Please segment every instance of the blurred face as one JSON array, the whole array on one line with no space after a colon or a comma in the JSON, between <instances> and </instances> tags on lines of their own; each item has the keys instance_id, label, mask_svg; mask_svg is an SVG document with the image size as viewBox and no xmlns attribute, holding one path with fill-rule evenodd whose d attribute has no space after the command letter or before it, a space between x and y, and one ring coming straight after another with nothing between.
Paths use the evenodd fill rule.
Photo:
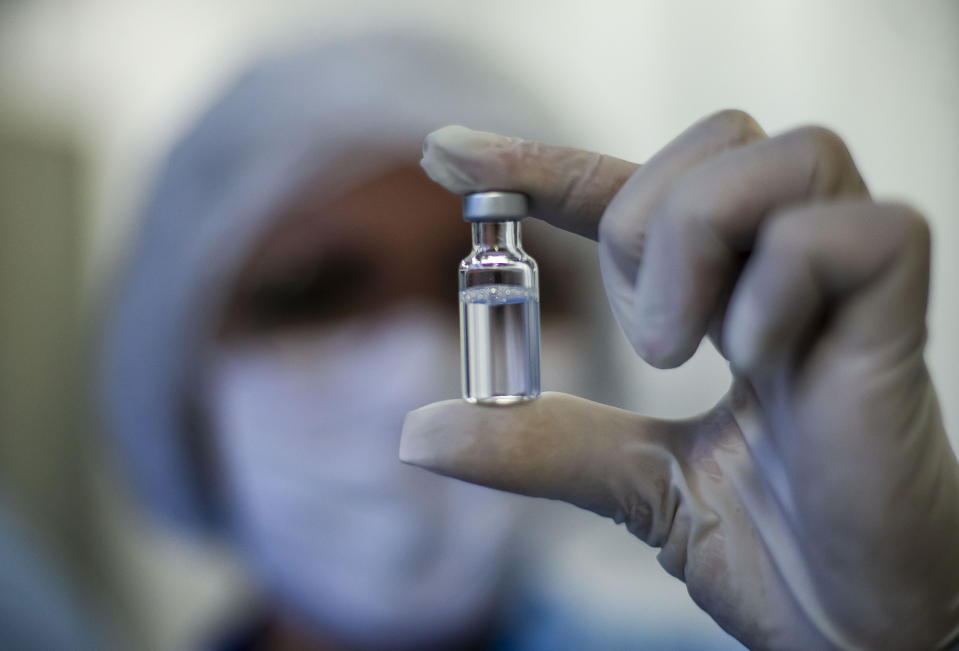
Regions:
<instances>
[{"instance_id":1,"label":"blurred face","mask_svg":"<svg viewBox=\"0 0 959 651\"><path fill-rule=\"evenodd\" d=\"M235 532L264 583L282 605L324 638L355 648L425 648L467 636L484 623L495 595L514 514L506 496L401 465L396 458L404 413L438 397L454 397L458 391L457 329L455 325L456 263L469 247L468 229L458 218L458 200L429 183L416 167L401 167L331 197L329 188L307 192L285 209L240 272L210 367L208 409L222 482L231 510Z\"/></svg>"}]
</instances>

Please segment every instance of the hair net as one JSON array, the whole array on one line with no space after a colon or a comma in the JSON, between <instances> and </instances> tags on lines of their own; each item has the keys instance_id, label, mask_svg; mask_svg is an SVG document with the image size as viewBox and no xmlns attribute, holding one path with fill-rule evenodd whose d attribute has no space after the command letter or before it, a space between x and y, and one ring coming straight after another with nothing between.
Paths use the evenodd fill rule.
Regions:
<instances>
[{"instance_id":1,"label":"hair net","mask_svg":"<svg viewBox=\"0 0 959 651\"><path fill-rule=\"evenodd\" d=\"M223 516L203 461L202 411L189 404L204 350L229 281L279 205L307 183L354 184L400 163L417 161L424 134L450 122L529 136L544 137L543 118L517 85L494 74L482 60L466 57L457 45L391 35L359 38L311 46L257 63L229 86L171 151L146 202L138 239L132 247L109 314L104 353L105 398L108 426L114 434L135 487L152 508L182 524L213 530ZM354 151L383 152L346 170L336 166L343 154Z\"/></svg>"}]
</instances>

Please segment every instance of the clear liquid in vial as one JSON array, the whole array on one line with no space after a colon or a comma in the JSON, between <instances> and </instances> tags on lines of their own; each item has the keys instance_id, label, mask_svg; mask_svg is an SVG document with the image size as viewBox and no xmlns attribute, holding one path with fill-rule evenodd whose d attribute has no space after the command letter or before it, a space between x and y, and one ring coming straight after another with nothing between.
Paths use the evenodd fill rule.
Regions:
<instances>
[{"instance_id":1,"label":"clear liquid in vial","mask_svg":"<svg viewBox=\"0 0 959 651\"><path fill-rule=\"evenodd\" d=\"M468 401L506 404L536 398L540 392L539 343L539 308L537 290L521 286L497 284L470 287L460 292L463 397Z\"/></svg>"}]
</instances>

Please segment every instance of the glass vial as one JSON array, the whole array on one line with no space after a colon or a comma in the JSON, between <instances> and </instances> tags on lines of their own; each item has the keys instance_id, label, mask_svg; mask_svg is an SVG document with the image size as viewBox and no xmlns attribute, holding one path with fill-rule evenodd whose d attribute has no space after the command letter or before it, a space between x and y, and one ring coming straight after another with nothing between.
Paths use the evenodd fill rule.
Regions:
<instances>
[{"instance_id":1,"label":"glass vial","mask_svg":"<svg viewBox=\"0 0 959 651\"><path fill-rule=\"evenodd\" d=\"M527 214L527 200L524 194L511 192L483 192L466 195L463 200L463 216L472 226L473 250L459 265L461 357L463 399L473 403L508 404L531 400L540 394L540 340L538 271L535 261L521 249L520 222Z\"/></svg>"}]
</instances>

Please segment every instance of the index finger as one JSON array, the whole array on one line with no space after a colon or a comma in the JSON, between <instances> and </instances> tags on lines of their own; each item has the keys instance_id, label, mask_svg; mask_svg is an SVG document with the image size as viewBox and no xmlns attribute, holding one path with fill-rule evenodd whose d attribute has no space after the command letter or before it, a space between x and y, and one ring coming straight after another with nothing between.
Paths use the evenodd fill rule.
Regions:
<instances>
[{"instance_id":1,"label":"index finger","mask_svg":"<svg viewBox=\"0 0 959 651\"><path fill-rule=\"evenodd\" d=\"M490 190L508 190L525 193L530 199L530 215L558 227L597 240L599 222L607 205L640 165L598 153L513 138L454 125L442 128L429 134L424 141L421 164L430 178L452 192L462 194Z\"/></svg>"}]
</instances>

